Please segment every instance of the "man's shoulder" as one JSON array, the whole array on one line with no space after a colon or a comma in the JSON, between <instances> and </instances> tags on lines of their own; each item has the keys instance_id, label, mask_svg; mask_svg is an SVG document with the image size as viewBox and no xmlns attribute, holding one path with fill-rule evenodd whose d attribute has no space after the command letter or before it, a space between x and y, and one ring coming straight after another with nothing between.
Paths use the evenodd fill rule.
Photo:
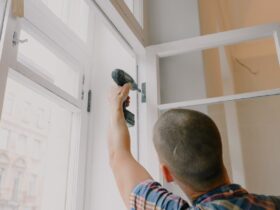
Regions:
<instances>
[{"instance_id":1,"label":"man's shoulder","mask_svg":"<svg viewBox=\"0 0 280 210\"><path fill-rule=\"evenodd\" d=\"M190 206L185 200L180 197L173 194L166 189L161 186L161 184L153 180L148 180L141 183L134 188L131 194L130 199L130 210L155 210L153 209L161 210L198 210L221 209L225 210L238 209L242 209L246 210L253 209L270 209L280 210L280 197L272 196L261 195L251 194L246 191L239 186L235 185L229 186L229 190L231 186L233 191L229 191L222 193L216 193L211 196L211 194L205 194L199 202L195 203L194 202L195 206Z\"/></svg>"},{"instance_id":2,"label":"man's shoulder","mask_svg":"<svg viewBox=\"0 0 280 210\"><path fill-rule=\"evenodd\" d=\"M190 208L189 204L180 197L173 194L166 189L161 186L161 184L153 180L148 180L146 181L141 183L134 188L131 194L130 199L130 209L133 210L152 210L156 209L161 210L166 210L170 209L175 210L186 210Z\"/></svg>"},{"instance_id":3,"label":"man's shoulder","mask_svg":"<svg viewBox=\"0 0 280 210\"><path fill-rule=\"evenodd\" d=\"M264 201L271 202L277 207L275 208L280 210L280 196L274 196L262 195L258 195L254 194L254 195L257 199L266 202Z\"/></svg>"},{"instance_id":4,"label":"man's shoulder","mask_svg":"<svg viewBox=\"0 0 280 210\"><path fill-rule=\"evenodd\" d=\"M249 194L246 196L235 196L222 199L212 200L208 202L198 204L196 207L201 210L218 209L228 210L235 209L249 210L253 209L274 210L280 210L280 197L273 196L259 195L253 194Z\"/></svg>"}]
</instances>

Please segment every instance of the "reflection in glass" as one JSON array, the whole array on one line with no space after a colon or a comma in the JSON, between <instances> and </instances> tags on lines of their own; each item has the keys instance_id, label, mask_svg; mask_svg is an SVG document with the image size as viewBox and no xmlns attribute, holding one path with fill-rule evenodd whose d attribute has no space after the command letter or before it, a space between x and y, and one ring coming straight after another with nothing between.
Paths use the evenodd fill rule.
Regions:
<instances>
[{"instance_id":1,"label":"reflection in glass","mask_svg":"<svg viewBox=\"0 0 280 210\"><path fill-rule=\"evenodd\" d=\"M88 36L90 12L90 8L86 0L71 0L73 1L65 0L40 0L59 18L75 33L85 42L88 40Z\"/></svg>"},{"instance_id":2,"label":"reflection in glass","mask_svg":"<svg viewBox=\"0 0 280 210\"><path fill-rule=\"evenodd\" d=\"M65 209L65 201L66 197L69 155L71 138L72 112L53 102L44 96L25 86L15 79L8 78L5 99L9 99L13 94L15 104L12 116L10 115L6 106L11 103L4 103L4 109L0 125L0 209L12 209L16 205L18 209L55 210ZM34 117L37 109L39 118ZM22 111L27 109L31 111L25 111L25 115L22 115ZM28 124L25 119L28 119Z\"/></svg>"},{"instance_id":3,"label":"reflection in glass","mask_svg":"<svg viewBox=\"0 0 280 210\"><path fill-rule=\"evenodd\" d=\"M28 39L28 43L19 45L18 56L18 60L25 65L35 71L50 82L54 84L76 98L78 96L79 84L79 80L80 76L77 68L77 65L71 64L72 61L67 60L62 58L59 53L55 53L50 49L49 45L45 45L33 36L22 29L20 36L20 39Z\"/></svg>"}]
</instances>

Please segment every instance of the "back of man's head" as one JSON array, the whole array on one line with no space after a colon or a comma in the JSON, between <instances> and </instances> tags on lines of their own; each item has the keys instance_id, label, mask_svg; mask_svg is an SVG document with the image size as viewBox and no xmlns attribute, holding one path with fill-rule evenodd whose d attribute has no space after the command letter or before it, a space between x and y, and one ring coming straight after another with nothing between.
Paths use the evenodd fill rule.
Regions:
<instances>
[{"instance_id":1,"label":"back of man's head","mask_svg":"<svg viewBox=\"0 0 280 210\"><path fill-rule=\"evenodd\" d=\"M222 147L221 138L217 127L213 121L206 115L196 111L181 109L175 109L164 113L159 119L155 126L154 133L154 143L157 151L162 161L165 162L174 176L184 183L189 185L199 191L207 190L212 187L222 179L224 170L222 155Z\"/></svg>"}]
</instances>

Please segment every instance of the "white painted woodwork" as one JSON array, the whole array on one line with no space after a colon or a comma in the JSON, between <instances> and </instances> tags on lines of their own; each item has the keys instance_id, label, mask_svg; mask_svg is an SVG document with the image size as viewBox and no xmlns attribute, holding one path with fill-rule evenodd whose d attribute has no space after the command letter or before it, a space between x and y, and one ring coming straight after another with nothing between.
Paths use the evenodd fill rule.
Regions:
<instances>
[{"instance_id":1,"label":"white painted woodwork","mask_svg":"<svg viewBox=\"0 0 280 210\"><path fill-rule=\"evenodd\" d=\"M241 139L239 128L238 114L235 100L229 103L224 103L225 118L226 124L228 144L229 155L230 159L230 163L232 175L232 179L234 183L238 183L242 186L246 188L246 184L244 166L244 160L242 152ZM225 47L220 47L219 50L220 60L221 72L223 84L223 91L224 95L234 94L235 90L234 84L234 80L227 56L226 57Z\"/></svg>"},{"instance_id":2,"label":"white painted woodwork","mask_svg":"<svg viewBox=\"0 0 280 210\"><path fill-rule=\"evenodd\" d=\"M73 38L69 31L69 35L64 36L62 30L66 28L59 28L59 22L54 18L49 19L43 16L46 13L40 13L41 10L33 10L34 6L31 1L26 1L26 12L27 19L21 19L15 18L12 14L11 0L8 0L8 11L5 18L3 34L1 38L0 47L0 55L1 59L0 66L0 113L2 110L7 77L9 72L9 76L18 78L25 85L30 86L30 85L46 97L52 97L56 98L57 102L65 105L75 113L75 124L71 125L78 129L73 129L71 145L71 154L69 158L69 173L67 193L67 198L65 202L67 210L78 209L82 209L84 204L85 169L86 165L87 137L88 114L86 109L87 105L87 101L80 98L77 99L71 96L64 91L58 88L43 77L42 77L33 70L29 69L21 64L17 60L17 46L13 46L12 42L14 32L19 33L23 23L27 22L27 24L35 24L35 27L45 34L44 38L48 41L47 39L51 38L53 40L47 43L51 45L55 43L63 49L62 51L65 56L83 64L83 72L87 78L84 85L80 84L86 94L89 87L89 71L91 67L90 51L82 44L74 40L72 43L71 39ZM11 67L16 71L8 71ZM49 21L45 26L44 21ZM79 131L74 133L74 130ZM87 98L85 94L85 99Z\"/></svg>"},{"instance_id":3,"label":"white painted woodwork","mask_svg":"<svg viewBox=\"0 0 280 210\"><path fill-rule=\"evenodd\" d=\"M272 96L276 95L280 95L280 89L272 89L274 90L269 90L259 91L248 93L237 94L226 96L216 97L204 99L192 100L187 101L183 102L174 103L164 104L158 106L159 110L163 111L165 110L177 108L182 108L194 106L203 105L207 105L221 103L225 102L234 101L238 100L255 98L260 97Z\"/></svg>"},{"instance_id":4,"label":"white painted woodwork","mask_svg":"<svg viewBox=\"0 0 280 210\"><path fill-rule=\"evenodd\" d=\"M82 106L82 102L80 98L78 99L70 95L70 94L59 88L52 83L47 80L43 77L33 71L27 67L18 62L14 63L13 62L10 66L12 69L20 73L33 81L37 81L35 82L48 90L53 93L57 95L63 99L71 104L75 105L76 107L81 108Z\"/></svg>"},{"instance_id":5,"label":"white painted woodwork","mask_svg":"<svg viewBox=\"0 0 280 210\"><path fill-rule=\"evenodd\" d=\"M102 19L96 18L95 29L95 52L93 58L93 68L91 78L91 87L93 92L92 111L90 114L89 139L87 160L87 167L88 165L86 181L87 184L85 202L85 209L125 209L125 207L118 190L113 174L109 165L109 158L107 146L107 140L108 128L110 120L110 105L108 102L108 92L113 85L115 84L111 77L112 71L117 68L123 69L129 73L134 78L136 78L136 61L117 38L112 34L110 29L106 27ZM132 144L131 144L134 157L137 158L137 151L134 150L134 145L137 145L137 136L134 131L138 128L136 126L129 129L131 136ZM131 102L129 109L136 115L136 92L130 92ZM110 202L107 201L109 197Z\"/></svg>"},{"instance_id":6,"label":"white painted woodwork","mask_svg":"<svg viewBox=\"0 0 280 210\"><path fill-rule=\"evenodd\" d=\"M133 14L127 5L124 1L125 0L111 0L111 2L122 17L126 23L128 25L135 35L144 46L146 45L146 42L143 28L142 27Z\"/></svg>"},{"instance_id":7,"label":"white painted woodwork","mask_svg":"<svg viewBox=\"0 0 280 210\"><path fill-rule=\"evenodd\" d=\"M145 140L143 137L141 140L141 147L145 149L145 157L143 157L142 162L154 179L160 181L161 178L158 158L153 143L153 127L159 116L158 104L160 103L160 95L159 73L158 58L152 51L148 50L146 52L146 60L145 67L146 81L147 101L145 105L146 107L146 116L147 114L146 122L140 121L146 125L146 130L147 134Z\"/></svg>"},{"instance_id":8,"label":"white painted woodwork","mask_svg":"<svg viewBox=\"0 0 280 210\"><path fill-rule=\"evenodd\" d=\"M16 51L16 47L13 47L13 43L12 45L14 31L16 31L18 26L17 21L17 20L14 16L13 17L11 4L12 2L13 1L9 0L7 4L7 11L5 17L0 45L0 59L1 57L0 66L0 118L2 110L5 91L6 84L7 80L7 76L10 64L15 60Z\"/></svg>"},{"instance_id":9,"label":"white painted woodwork","mask_svg":"<svg viewBox=\"0 0 280 210\"><path fill-rule=\"evenodd\" d=\"M239 29L223 32L195 37L161 44L157 45L149 46L148 49L153 50L156 55L160 57L165 57L172 56L189 52L194 51L203 50L216 47L234 44L247 41L269 37L272 37L276 31L278 31L280 27L280 24L276 23L268 24L257 26Z\"/></svg>"},{"instance_id":10,"label":"white painted woodwork","mask_svg":"<svg viewBox=\"0 0 280 210\"><path fill-rule=\"evenodd\" d=\"M143 54L145 51L145 47L144 43L141 42L135 34L130 27L123 18L118 11L111 2L111 0L96 0L94 1L97 5L111 21L116 28L128 42L136 53L139 54Z\"/></svg>"},{"instance_id":11,"label":"white painted woodwork","mask_svg":"<svg viewBox=\"0 0 280 210\"><path fill-rule=\"evenodd\" d=\"M81 63L86 63L89 58L90 53L91 49L91 44L89 43L85 44L72 30L57 17L40 1L36 0L30 0L25 2L25 19L40 30L41 32L45 34L53 41L59 46L63 49L74 58L78 60Z\"/></svg>"},{"instance_id":12,"label":"white painted woodwork","mask_svg":"<svg viewBox=\"0 0 280 210\"><path fill-rule=\"evenodd\" d=\"M275 43L276 49L277 54L279 63L280 63L280 27L278 27L274 32L273 34Z\"/></svg>"}]
</instances>

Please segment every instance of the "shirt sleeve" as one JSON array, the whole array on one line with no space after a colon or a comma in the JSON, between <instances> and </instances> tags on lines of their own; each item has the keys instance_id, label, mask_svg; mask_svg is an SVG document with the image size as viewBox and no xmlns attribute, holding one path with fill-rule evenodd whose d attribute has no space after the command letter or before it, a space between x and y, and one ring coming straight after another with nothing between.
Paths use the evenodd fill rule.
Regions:
<instances>
[{"instance_id":1,"label":"shirt sleeve","mask_svg":"<svg viewBox=\"0 0 280 210\"><path fill-rule=\"evenodd\" d=\"M270 197L274 203L276 207L276 209L280 209L280 196L270 196Z\"/></svg>"},{"instance_id":2,"label":"shirt sleeve","mask_svg":"<svg viewBox=\"0 0 280 210\"><path fill-rule=\"evenodd\" d=\"M130 198L130 210L172 210L179 210L188 209L189 207L188 203L186 202L181 198L169 192L159 184L159 183L152 180L148 180L144 182L135 187L132 192Z\"/></svg>"}]
</instances>

